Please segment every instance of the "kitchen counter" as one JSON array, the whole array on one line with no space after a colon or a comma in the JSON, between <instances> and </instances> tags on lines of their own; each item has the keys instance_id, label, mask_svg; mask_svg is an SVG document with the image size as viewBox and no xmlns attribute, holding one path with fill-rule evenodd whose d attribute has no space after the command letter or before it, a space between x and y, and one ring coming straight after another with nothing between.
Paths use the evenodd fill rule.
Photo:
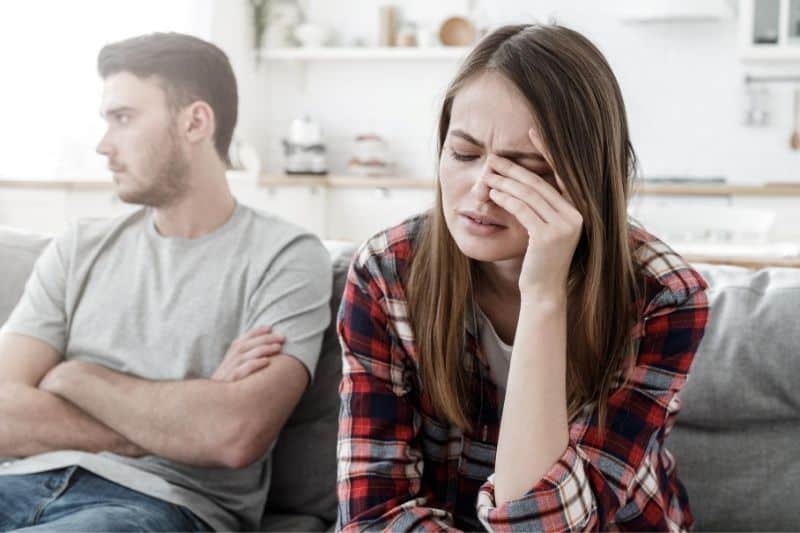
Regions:
<instances>
[{"instance_id":1,"label":"kitchen counter","mask_svg":"<svg viewBox=\"0 0 800 533\"><path fill-rule=\"evenodd\" d=\"M763 268L772 267L800 268L800 257L793 258L775 257L772 258L768 257L756 258L752 257L730 256L683 255L683 257L690 263L702 263L738 266L755 270Z\"/></svg>"},{"instance_id":2,"label":"kitchen counter","mask_svg":"<svg viewBox=\"0 0 800 533\"><path fill-rule=\"evenodd\" d=\"M110 177L104 178L65 178L61 179L43 178L14 178L0 177L0 187L6 188L45 189L74 190L105 191L113 189L113 184Z\"/></svg>"}]
</instances>

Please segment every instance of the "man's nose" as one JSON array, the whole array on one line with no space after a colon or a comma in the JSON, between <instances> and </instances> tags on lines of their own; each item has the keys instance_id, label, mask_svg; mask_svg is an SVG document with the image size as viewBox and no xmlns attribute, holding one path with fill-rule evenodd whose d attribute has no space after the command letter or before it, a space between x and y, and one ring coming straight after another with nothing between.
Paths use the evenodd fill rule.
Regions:
<instances>
[{"instance_id":1,"label":"man's nose","mask_svg":"<svg viewBox=\"0 0 800 533\"><path fill-rule=\"evenodd\" d=\"M101 155L109 157L112 155L113 151L112 143L110 141L108 131L103 136L98 143L96 147L96 152Z\"/></svg>"}]
</instances>

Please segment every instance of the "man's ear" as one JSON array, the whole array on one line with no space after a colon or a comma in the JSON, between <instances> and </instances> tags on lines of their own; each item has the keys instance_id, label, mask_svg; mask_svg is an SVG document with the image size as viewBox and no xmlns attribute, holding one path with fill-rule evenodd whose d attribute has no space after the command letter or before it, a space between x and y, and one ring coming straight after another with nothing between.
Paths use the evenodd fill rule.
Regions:
<instances>
[{"instance_id":1,"label":"man's ear","mask_svg":"<svg viewBox=\"0 0 800 533\"><path fill-rule=\"evenodd\" d=\"M215 131L215 119L214 112L208 103L201 101L195 101L186 107L181 114L182 116L180 125L187 139L191 143L197 143L207 139L212 139Z\"/></svg>"}]
</instances>

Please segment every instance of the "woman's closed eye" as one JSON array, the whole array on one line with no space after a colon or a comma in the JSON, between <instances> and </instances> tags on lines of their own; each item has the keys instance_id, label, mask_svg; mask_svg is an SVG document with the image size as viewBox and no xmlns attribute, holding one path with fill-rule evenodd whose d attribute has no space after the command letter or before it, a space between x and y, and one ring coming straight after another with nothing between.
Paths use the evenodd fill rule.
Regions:
<instances>
[{"instance_id":1,"label":"woman's closed eye","mask_svg":"<svg viewBox=\"0 0 800 533\"><path fill-rule=\"evenodd\" d=\"M472 153L465 153L459 152L452 148L450 148L449 151L452 158L458 161L466 162L475 160L482 156Z\"/></svg>"}]
</instances>

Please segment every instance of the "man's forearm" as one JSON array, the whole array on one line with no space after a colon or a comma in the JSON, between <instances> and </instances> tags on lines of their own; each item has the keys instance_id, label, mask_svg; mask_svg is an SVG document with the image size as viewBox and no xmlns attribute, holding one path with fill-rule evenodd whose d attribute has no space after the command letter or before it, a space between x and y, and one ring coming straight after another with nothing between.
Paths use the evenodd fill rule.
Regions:
<instances>
[{"instance_id":1,"label":"man's forearm","mask_svg":"<svg viewBox=\"0 0 800 533\"><path fill-rule=\"evenodd\" d=\"M43 385L143 448L154 454L183 463L212 467L229 466L224 457L225 450L233 446L232 437L242 434L242 428L233 427L242 420L238 413L224 412L226 403L224 396L232 385L203 380L169 381L150 381L119 373L101 366L85 363L78 368L73 361L73 367Z\"/></svg>"},{"instance_id":2,"label":"man's forearm","mask_svg":"<svg viewBox=\"0 0 800 533\"><path fill-rule=\"evenodd\" d=\"M120 434L88 415L72 404L55 395L24 384L15 384L3 383L0 387L0 457L26 457L45 452L70 449L91 452L109 451L125 454L134 454L135 447Z\"/></svg>"}]
</instances>

